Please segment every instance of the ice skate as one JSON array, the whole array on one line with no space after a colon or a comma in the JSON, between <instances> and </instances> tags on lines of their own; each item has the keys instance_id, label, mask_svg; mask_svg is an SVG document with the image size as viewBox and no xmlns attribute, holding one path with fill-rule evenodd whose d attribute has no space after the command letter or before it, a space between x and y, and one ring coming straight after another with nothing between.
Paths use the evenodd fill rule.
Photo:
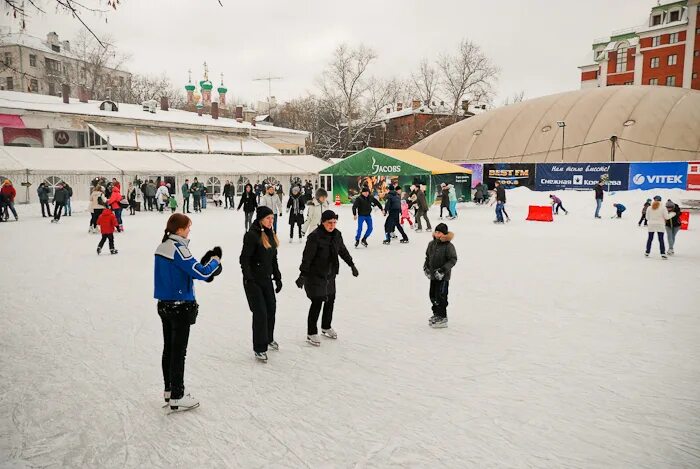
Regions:
<instances>
[{"instance_id":1,"label":"ice skate","mask_svg":"<svg viewBox=\"0 0 700 469\"><path fill-rule=\"evenodd\" d=\"M322 329L321 331L324 336L329 338L332 339L337 339L337 333L331 328L327 329Z\"/></svg>"},{"instance_id":2,"label":"ice skate","mask_svg":"<svg viewBox=\"0 0 700 469\"><path fill-rule=\"evenodd\" d=\"M432 232L432 229L431 228L427 228L426 231L427 232Z\"/></svg>"},{"instance_id":3,"label":"ice skate","mask_svg":"<svg viewBox=\"0 0 700 469\"><path fill-rule=\"evenodd\" d=\"M315 346L317 347L321 345L318 334L315 334L311 335L307 335L307 342L313 346Z\"/></svg>"},{"instance_id":4,"label":"ice skate","mask_svg":"<svg viewBox=\"0 0 700 469\"><path fill-rule=\"evenodd\" d=\"M169 406L170 397L171 395L171 391L164 391L163 394L163 396L165 403L162 407L164 408Z\"/></svg>"},{"instance_id":5,"label":"ice skate","mask_svg":"<svg viewBox=\"0 0 700 469\"><path fill-rule=\"evenodd\" d=\"M279 351L279 344L275 341L273 341L268 344L268 348L271 350L275 351Z\"/></svg>"},{"instance_id":6,"label":"ice skate","mask_svg":"<svg viewBox=\"0 0 700 469\"><path fill-rule=\"evenodd\" d=\"M100 255L102 250L99 246L96 250L97 254Z\"/></svg>"},{"instance_id":7,"label":"ice skate","mask_svg":"<svg viewBox=\"0 0 700 469\"><path fill-rule=\"evenodd\" d=\"M355 246L356 250L359 246L360 241L359 240L355 240L354 248Z\"/></svg>"},{"instance_id":8,"label":"ice skate","mask_svg":"<svg viewBox=\"0 0 700 469\"><path fill-rule=\"evenodd\" d=\"M390 241L391 242L389 239L385 239L382 243L385 245L390 245Z\"/></svg>"},{"instance_id":9,"label":"ice skate","mask_svg":"<svg viewBox=\"0 0 700 469\"><path fill-rule=\"evenodd\" d=\"M406 244L409 243L409 239L404 239L400 240L401 245L402 244Z\"/></svg>"},{"instance_id":10,"label":"ice skate","mask_svg":"<svg viewBox=\"0 0 700 469\"><path fill-rule=\"evenodd\" d=\"M367 243L366 239L362 239L361 241L362 247L363 245L366 249L368 247L368 243Z\"/></svg>"},{"instance_id":11,"label":"ice skate","mask_svg":"<svg viewBox=\"0 0 700 469\"><path fill-rule=\"evenodd\" d=\"M418 228L416 229L415 230L416 233L421 233L423 230L419 228Z\"/></svg>"},{"instance_id":12,"label":"ice skate","mask_svg":"<svg viewBox=\"0 0 700 469\"><path fill-rule=\"evenodd\" d=\"M254 355L256 359L264 363L267 362L268 359L267 354L266 352L255 352Z\"/></svg>"},{"instance_id":13,"label":"ice skate","mask_svg":"<svg viewBox=\"0 0 700 469\"><path fill-rule=\"evenodd\" d=\"M429 326L431 326L431 328L438 319L438 317L434 315L433 316L429 318Z\"/></svg>"},{"instance_id":14,"label":"ice skate","mask_svg":"<svg viewBox=\"0 0 700 469\"><path fill-rule=\"evenodd\" d=\"M113 255L118 254L118 250L114 249L110 249L110 255L111 253Z\"/></svg>"},{"instance_id":15,"label":"ice skate","mask_svg":"<svg viewBox=\"0 0 700 469\"><path fill-rule=\"evenodd\" d=\"M648 258L649 257L649 253L647 251L646 253L645 251L644 256Z\"/></svg>"},{"instance_id":16,"label":"ice skate","mask_svg":"<svg viewBox=\"0 0 700 469\"><path fill-rule=\"evenodd\" d=\"M290 238L289 241L290 244L293 243L293 238Z\"/></svg>"},{"instance_id":17,"label":"ice skate","mask_svg":"<svg viewBox=\"0 0 700 469\"><path fill-rule=\"evenodd\" d=\"M665 260L669 259L667 258L669 257L665 254L661 254L661 258Z\"/></svg>"},{"instance_id":18,"label":"ice skate","mask_svg":"<svg viewBox=\"0 0 700 469\"><path fill-rule=\"evenodd\" d=\"M399 236L394 233L393 233L389 236L393 239L399 238L397 237Z\"/></svg>"},{"instance_id":19,"label":"ice skate","mask_svg":"<svg viewBox=\"0 0 700 469\"><path fill-rule=\"evenodd\" d=\"M667 255L674 255L674 251L673 249L669 249L667 252Z\"/></svg>"},{"instance_id":20,"label":"ice skate","mask_svg":"<svg viewBox=\"0 0 700 469\"><path fill-rule=\"evenodd\" d=\"M179 399L170 399L169 402L171 412L180 412L190 410L199 407L200 404L198 400L194 398L188 393Z\"/></svg>"},{"instance_id":21,"label":"ice skate","mask_svg":"<svg viewBox=\"0 0 700 469\"><path fill-rule=\"evenodd\" d=\"M430 327L437 328L445 328L448 326L448 322L447 318L437 318Z\"/></svg>"}]
</instances>

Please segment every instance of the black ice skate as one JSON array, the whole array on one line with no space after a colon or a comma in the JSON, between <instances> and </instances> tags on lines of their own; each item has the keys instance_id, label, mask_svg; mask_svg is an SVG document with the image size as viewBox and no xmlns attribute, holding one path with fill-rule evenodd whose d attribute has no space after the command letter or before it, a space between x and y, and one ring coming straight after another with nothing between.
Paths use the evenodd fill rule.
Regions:
<instances>
[{"instance_id":1,"label":"black ice skate","mask_svg":"<svg viewBox=\"0 0 700 469\"><path fill-rule=\"evenodd\" d=\"M110 249L110 254L114 255L118 254L118 250L114 249Z\"/></svg>"},{"instance_id":2,"label":"black ice skate","mask_svg":"<svg viewBox=\"0 0 700 469\"><path fill-rule=\"evenodd\" d=\"M432 329L433 328L447 328L448 324L448 322L447 318L437 318L433 324L431 324Z\"/></svg>"},{"instance_id":3,"label":"black ice skate","mask_svg":"<svg viewBox=\"0 0 700 469\"><path fill-rule=\"evenodd\" d=\"M368 242L367 244L366 238L363 238L361 241L362 247L363 245L366 249L368 246Z\"/></svg>"}]
</instances>

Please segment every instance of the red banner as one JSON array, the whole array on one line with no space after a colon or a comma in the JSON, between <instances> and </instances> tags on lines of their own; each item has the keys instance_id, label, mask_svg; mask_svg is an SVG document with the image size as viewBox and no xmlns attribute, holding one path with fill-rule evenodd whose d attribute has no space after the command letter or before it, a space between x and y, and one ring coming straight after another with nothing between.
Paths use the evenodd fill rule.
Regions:
<instances>
[{"instance_id":1,"label":"red banner","mask_svg":"<svg viewBox=\"0 0 700 469\"><path fill-rule=\"evenodd\" d=\"M687 190L700 190L700 162L696 161L697 162L689 162L688 165Z\"/></svg>"}]
</instances>

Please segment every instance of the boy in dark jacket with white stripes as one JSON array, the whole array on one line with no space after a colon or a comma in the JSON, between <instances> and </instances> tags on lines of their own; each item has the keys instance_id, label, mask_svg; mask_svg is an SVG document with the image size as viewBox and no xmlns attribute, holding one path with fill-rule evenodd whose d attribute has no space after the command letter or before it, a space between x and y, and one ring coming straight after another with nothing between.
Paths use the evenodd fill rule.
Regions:
<instances>
[{"instance_id":1,"label":"boy in dark jacket with white stripes","mask_svg":"<svg viewBox=\"0 0 700 469\"><path fill-rule=\"evenodd\" d=\"M454 234L449 231L446 224L441 223L436 226L433 236L433 240L428 245L423 269L426 276L430 281L430 289L429 293L432 306L433 315L429 321L429 325L434 328L447 328L447 313L449 284L452 269L457 262L457 253L452 241Z\"/></svg>"}]
</instances>

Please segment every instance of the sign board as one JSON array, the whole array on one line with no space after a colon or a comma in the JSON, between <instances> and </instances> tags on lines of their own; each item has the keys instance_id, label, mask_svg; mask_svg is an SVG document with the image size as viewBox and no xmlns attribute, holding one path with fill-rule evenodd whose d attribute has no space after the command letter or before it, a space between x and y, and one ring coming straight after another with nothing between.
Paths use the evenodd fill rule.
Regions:
<instances>
[{"instance_id":1,"label":"sign board","mask_svg":"<svg viewBox=\"0 0 700 469\"><path fill-rule=\"evenodd\" d=\"M56 144L63 145L68 145L70 141L70 136L68 132L62 130L60 131L56 131L54 134L54 140Z\"/></svg>"},{"instance_id":2,"label":"sign board","mask_svg":"<svg viewBox=\"0 0 700 469\"><path fill-rule=\"evenodd\" d=\"M694 161L692 162L688 162L687 183L687 190L696 190L700 191L700 161Z\"/></svg>"},{"instance_id":3,"label":"sign board","mask_svg":"<svg viewBox=\"0 0 700 469\"><path fill-rule=\"evenodd\" d=\"M629 190L640 189L644 190L651 189L686 189L688 173L688 162L655 162L653 163L630 163L629 172Z\"/></svg>"},{"instance_id":4,"label":"sign board","mask_svg":"<svg viewBox=\"0 0 700 469\"><path fill-rule=\"evenodd\" d=\"M483 180L491 190L497 181L507 189L521 187L527 187L534 190L535 184L535 164L523 163L497 163L493 164L483 164Z\"/></svg>"},{"instance_id":5,"label":"sign board","mask_svg":"<svg viewBox=\"0 0 700 469\"><path fill-rule=\"evenodd\" d=\"M475 188L477 184L481 184L483 180L483 164L462 163L458 163L459 166L463 167L472 171L472 188Z\"/></svg>"},{"instance_id":6,"label":"sign board","mask_svg":"<svg viewBox=\"0 0 700 469\"><path fill-rule=\"evenodd\" d=\"M540 191L559 190L579 190L592 189L599 180L605 180L605 188L612 190L628 190L629 163L542 163L537 165L536 172L536 190Z\"/></svg>"}]
</instances>

